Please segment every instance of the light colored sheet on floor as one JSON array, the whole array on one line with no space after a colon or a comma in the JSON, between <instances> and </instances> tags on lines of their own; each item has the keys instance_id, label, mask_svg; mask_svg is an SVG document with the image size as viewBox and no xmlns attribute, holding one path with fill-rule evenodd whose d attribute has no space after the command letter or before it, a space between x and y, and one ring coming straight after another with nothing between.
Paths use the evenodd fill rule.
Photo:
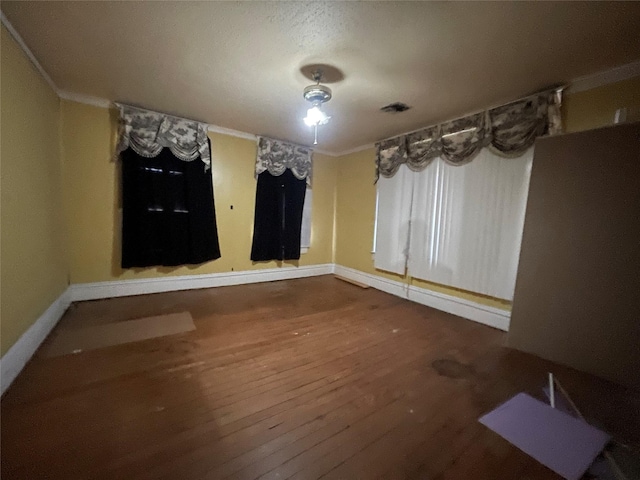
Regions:
<instances>
[{"instance_id":1,"label":"light colored sheet on floor","mask_svg":"<svg viewBox=\"0 0 640 480\"><path fill-rule=\"evenodd\" d=\"M134 342L196 330L190 312L181 312L106 324L59 332L57 336L48 345L43 346L42 355L46 357L52 357Z\"/></svg>"},{"instance_id":2,"label":"light colored sheet on floor","mask_svg":"<svg viewBox=\"0 0 640 480\"><path fill-rule=\"evenodd\" d=\"M580 418L576 418L550 406L524 393L519 393L492 411L480 418L480 422L541 463L568 480L580 480L610 439L609 435L590 425Z\"/></svg>"}]
</instances>

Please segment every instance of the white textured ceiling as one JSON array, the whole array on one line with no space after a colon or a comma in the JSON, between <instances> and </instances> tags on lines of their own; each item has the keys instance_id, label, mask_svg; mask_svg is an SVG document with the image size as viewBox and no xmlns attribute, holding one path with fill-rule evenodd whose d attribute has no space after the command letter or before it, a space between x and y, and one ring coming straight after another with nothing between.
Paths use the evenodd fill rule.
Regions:
<instances>
[{"instance_id":1,"label":"white textured ceiling","mask_svg":"<svg viewBox=\"0 0 640 480\"><path fill-rule=\"evenodd\" d=\"M320 128L320 149L340 152L514 99L550 85L560 83L640 59L640 2L531 2L495 3L417 2L2 2L1 9L60 90L125 102L245 132L281 138L303 144L312 143L312 132L302 122L307 106L301 90L310 83L299 70L309 63L326 63L341 70L345 79L330 85L335 96L324 108L333 117L329 125ZM403 101L414 108L402 114L384 114L378 109L394 101Z\"/></svg>"}]
</instances>

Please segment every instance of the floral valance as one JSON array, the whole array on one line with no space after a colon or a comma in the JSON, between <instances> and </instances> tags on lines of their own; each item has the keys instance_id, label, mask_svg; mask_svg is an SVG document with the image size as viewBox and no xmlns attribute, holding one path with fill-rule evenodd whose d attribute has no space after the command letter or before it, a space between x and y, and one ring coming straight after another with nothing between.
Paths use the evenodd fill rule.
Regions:
<instances>
[{"instance_id":1,"label":"floral valance","mask_svg":"<svg viewBox=\"0 0 640 480\"><path fill-rule=\"evenodd\" d=\"M536 138L543 135L560 133L561 129L560 107L561 99L561 90L555 90L528 97L518 101L483 112L451 121L377 143L376 150L377 178L381 175L388 178L393 176L403 163L413 171L421 171L437 157L453 165L463 165L471 161L483 147L488 147L497 154L507 157L517 157L523 154L534 142Z\"/></svg>"},{"instance_id":2,"label":"floral valance","mask_svg":"<svg viewBox=\"0 0 640 480\"><path fill-rule=\"evenodd\" d=\"M295 177L301 180L305 179L309 185L312 171L312 152L309 148L265 137L259 137L255 172L256 177L267 170L272 176L279 176L283 174L286 169L290 169Z\"/></svg>"},{"instance_id":3,"label":"floral valance","mask_svg":"<svg viewBox=\"0 0 640 480\"><path fill-rule=\"evenodd\" d=\"M205 169L210 169L211 157L207 135L207 125L202 123L121 104L116 104L120 111L120 123L118 143L116 149L117 155L130 147L139 155L150 158L158 156L163 148L169 148L175 157L184 161L192 161L200 158L205 165Z\"/></svg>"}]
</instances>

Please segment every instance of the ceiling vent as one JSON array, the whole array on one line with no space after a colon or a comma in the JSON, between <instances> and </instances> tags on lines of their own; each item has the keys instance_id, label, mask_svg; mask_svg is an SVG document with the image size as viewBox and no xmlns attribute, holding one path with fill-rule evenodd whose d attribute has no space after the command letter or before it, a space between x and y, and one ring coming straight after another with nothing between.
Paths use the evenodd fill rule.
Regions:
<instances>
[{"instance_id":1,"label":"ceiling vent","mask_svg":"<svg viewBox=\"0 0 640 480\"><path fill-rule=\"evenodd\" d=\"M389 113L399 113L404 112L410 109L411 107L404 103L400 102L396 102L385 106L380 109L382 112Z\"/></svg>"}]
</instances>

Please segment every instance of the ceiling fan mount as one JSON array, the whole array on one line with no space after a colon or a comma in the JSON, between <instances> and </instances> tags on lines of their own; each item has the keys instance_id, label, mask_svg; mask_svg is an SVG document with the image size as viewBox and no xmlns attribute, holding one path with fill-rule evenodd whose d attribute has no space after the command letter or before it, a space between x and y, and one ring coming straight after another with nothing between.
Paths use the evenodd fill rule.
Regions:
<instances>
[{"instance_id":1,"label":"ceiling fan mount","mask_svg":"<svg viewBox=\"0 0 640 480\"><path fill-rule=\"evenodd\" d=\"M313 79L317 84L307 86L303 91L303 95L306 100L313 104L319 104L324 103L328 101L332 98L332 92L330 88L324 85L321 85L320 82L323 76L323 71L319 69L313 73Z\"/></svg>"}]
</instances>

